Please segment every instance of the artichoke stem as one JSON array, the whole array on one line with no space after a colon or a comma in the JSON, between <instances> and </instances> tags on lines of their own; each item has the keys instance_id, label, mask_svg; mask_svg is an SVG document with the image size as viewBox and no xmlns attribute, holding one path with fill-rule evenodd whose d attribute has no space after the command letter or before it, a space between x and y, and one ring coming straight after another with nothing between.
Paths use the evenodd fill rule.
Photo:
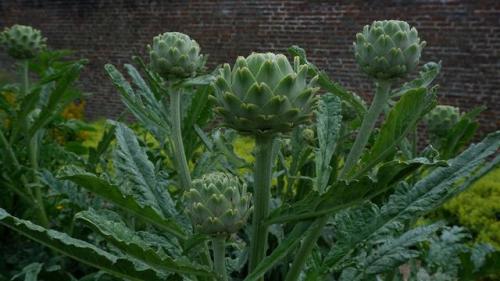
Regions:
<instances>
[{"instance_id":1,"label":"artichoke stem","mask_svg":"<svg viewBox=\"0 0 500 281\"><path fill-rule=\"evenodd\" d=\"M217 236L212 239L212 244L214 259L214 268L216 273L220 279L218 280L224 281L228 281L225 263L225 237L223 236Z\"/></svg>"},{"instance_id":2,"label":"artichoke stem","mask_svg":"<svg viewBox=\"0 0 500 281\"><path fill-rule=\"evenodd\" d=\"M265 135L263 136L256 136L256 140L254 174L254 206L252 226L253 231L252 235L251 244L249 264L249 272L253 271L265 256L267 245L268 227L263 223L269 213L270 191L272 176L272 154L274 135Z\"/></svg>"},{"instance_id":3,"label":"artichoke stem","mask_svg":"<svg viewBox=\"0 0 500 281\"><path fill-rule=\"evenodd\" d=\"M190 173L186 157L182 138L181 123L181 91L171 88L171 99L170 103L171 107L172 135L174 148L174 152L177 163L179 178L181 189L185 190L189 190L191 185L191 180Z\"/></svg>"},{"instance_id":4,"label":"artichoke stem","mask_svg":"<svg viewBox=\"0 0 500 281\"><path fill-rule=\"evenodd\" d=\"M40 221L43 226L46 227L49 225L49 221L45 211L42 194L40 187L40 181L38 175L39 166L38 163L38 159L39 149L38 144L39 138L38 136L40 132L37 132L29 141L29 153L30 157L31 167L33 171L33 182L35 185L34 192L35 190L34 199L39 210Z\"/></svg>"},{"instance_id":5,"label":"artichoke stem","mask_svg":"<svg viewBox=\"0 0 500 281\"><path fill-rule=\"evenodd\" d=\"M368 141L372 131L380 114L382 113L383 109L389 98L391 83L388 81L382 80L378 80L377 85L376 92L372 103L368 111L365 115L359 131L355 141L349 153L343 169L341 173L340 178L345 179L349 174L356 164L361 156L363 151Z\"/></svg>"},{"instance_id":6,"label":"artichoke stem","mask_svg":"<svg viewBox=\"0 0 500 281\"><path fill-rule=\"evenodd\" d=\"M307 259L321 234L321 232L328 220L328 216L324 216L315 220L307 236L302 242L299 252L295 254L295 258L286 276L285 281L294 281L298 280L298 278L304 266Z\"/></svg>"},{"instance_id":7,"label":"artichoke stem","mask_svg":"<svg viewBox=\"0 0 500 281\"><path fill-rule=\"evenodd\" d=\"M20 92L21 97L25 97L27 96L29 92L28 87L29 89L29 61L28 59L24 59L21 63L21 93ZM14 124L13 123L12 130L10 137L10 143L12 146L16 140L19 133L19 126Z\"/></svg>"},{"instance_id":8,"label":"artichoke stem","mask_svg":"<svg viewBox=\"0 0 500 281\"><path fill-rule=\"evenodd\" d=\"M35 185L34 190L34 194L33 198L36 205L39 210L39 215L40 223L45 227L49 226L49 221L45 209L42 194L40 186L40 181L38 177L38 173L39 169L38 160L39 149L38 144L40 131L37 131L32 137L28 139L28 147L31 167L33 171L33 182ZM22 63L23 74L22 77L22 94L25 98L29 93L29 60L25 59ZM26 116L24 121L26 128L26 132L30 131L28 121ZM17 135L17 130L13 132ZM30 189L28 186L25 188Z\"/></svg>"},{"instance_id":9,"label":"artichoke stem","mask_svg":"<svg viewBox=\"0 0 500 281\"><path fill-rule=\"evenodd\" d=\"M28 59L24 59L22 63L23 76L22 85L22 94L23 96L27 96L29 92L29 61Z\"/></svg>"}]
</instances>

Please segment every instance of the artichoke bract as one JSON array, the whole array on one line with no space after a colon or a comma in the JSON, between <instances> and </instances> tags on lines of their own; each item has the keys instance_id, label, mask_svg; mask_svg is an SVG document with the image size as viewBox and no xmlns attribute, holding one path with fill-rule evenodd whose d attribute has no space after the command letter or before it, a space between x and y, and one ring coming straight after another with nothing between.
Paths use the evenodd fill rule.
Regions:
<instances>
[{"instance_id":1,"label":"artichoke bract","mask_svg":"<svg viewBox=\"0 0 500 281\"><path fill-rule=\"evenodd\" d=\"M370 25L366 25L361 33L357 34L354 44L355 58L362 71L373 78L386 80L396 78L401 78L415 69L418 65L422 50L426 43L420 40L417 30L404 21L392 20L385 20L383 21L375 21Z\"/></svg>"},{"instance_id":2,"label":"artichoke bract","mask_svg":"<svg viewBox=\"0 0 500 281\"><path fill-rule=\"evenodd\" d=\"M191 189L184 194L188 204L187 211L195 228L202 233L215 236L220 235L228 235L232 233L236 233L246 222L250 212L251 193L247 193L246 184L240 182L238 178L230 174L218 172L205 175L201 178L193 181Z\"/></svg>"},{"instance_id":3,"label":"artichoke bract","mask_svg":"<svg viewBox=\"0 0 500 281\"><path fill-rule=\"evenodd\" d=\"M459 108L453 106L445 105L438 105L425 116L424 119L431 137L438 137L438 138L446 136L448 132L459 120L461 116Z\"/></svg>"},{"instance_id":4,"label":"artichoke bract","mask_svg":"<svg viewBox=\"0 0 500 281\"><path fill-rule=\"evenodd\" d=\"M40 31L29 26L19 25L14 25L9 28L5 28L3 32L0 33L0 43L10 56L16 59L29 59L34 57L41 51L46 48L46 38L43 37Z\"/></svg>"},{"instance_id":5,"label":"artichoke bract","mask_svg":"<svg viewBox=\"0 0 500 281\"><path fill-rule=\"evenodd\" d=\"M280 132L284 133L288 132L296 126L305 123L310 119L316 99L315 94L319 88L314 87L317 76L307 81L308 65L300 63L299 57L295 58L292 66L285 55L270 53L253 53L247 57L238 57L232 69L228 64L224 65L214 83L215 87L215 99L218 106L214 109L223 117L225 125L242 133L257 135L271 134Z\"/></svg>"},{"instance_id":6,"label":"artichoke bract","mask_svg":"<svg viewBox=\"0 0 500 281\"><path fill-rule=\"evenodd\" d=\"M206 59L200 52L200 48L197 42L185 34L177 32L167 32L154 37L152 45L148 45L151 67L155 71L164 78L185 78L193 76L204 68Z\"/></svg>"}]
</instances>

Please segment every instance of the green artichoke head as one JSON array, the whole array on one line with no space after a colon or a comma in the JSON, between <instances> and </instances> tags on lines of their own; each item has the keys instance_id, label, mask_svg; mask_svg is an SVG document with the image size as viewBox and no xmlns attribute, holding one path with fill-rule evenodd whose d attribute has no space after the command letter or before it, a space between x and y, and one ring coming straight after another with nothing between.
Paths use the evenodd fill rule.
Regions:
<instances>
[{"instance_id":1,"label":"green artichoke head","mask_svg":"<svg viewBox=\"0 0 500 281\"><path fill-rule=\"evenodd\" d=\"M184 194L187 201L187 211L196 229L202 233L215 236L222 235L228 235L236 232L245 225L250 212L250 208L251 194L246 191L246 184L240 182L238 178L228 173L215 172L215 173L208 174L199 179L194 180L191 189Z\"/></svg>"},{"instance_id":2,"label":"green artichoke head","mask_svg":"<svg viewBox=\"0 0 500 281\"><path fill-rule=\"evenodd\" d=\"M309 122L316 99L315 93L320 89L314 86L317 76L308 81L307 77L309 66L301 63L297 56L292 65L285 55L270 53L253 53L247 57L238 57L232 69L228 64L224 65L214 83L215 89L216 110L223 118L226 126L245 134L258 135L281 132L286 133L298 125Z\"/></svg>"},{"instance_id":3,"label":"green artichoke head","mask_svg":"<svg viewBox=\"0 0 500 281\"><path fill-rule=\"evenodd\" d=\"M40 31L29 26L19 25L13 25L12 27L8 27L4 29L4 31L0 33L0 44L12 58L24 60L25 59L30 59L34 57L41 51L46 48L46 38L42 37L42 35Z\"/></svg>"},{"instance_id":4,"label":"green artichoke head","mask_svg":"<svg viewBox=\"0 0 500 281\"><path fill-rule=\"evenodd\" d=\"M315 133L313 129L309 128L304 128L301 133L302 133L302 137L305 142L311 145L314 145L315 141Z\"/></svg>"},{"instance_id":5,"label":"green artichoke head","mask_svg":"<svg viewBox=\"0 0 500 281\"><path fill-rule=\"evenodd\" d=\"M459 120L461 116L460 112L458 107L451 106L447 105L438 105L425 116L424 120L426 124L430 135L435 138L435 137L440 138L445 136L448 132Z\"/></svg>"},{"instance_id":6,"label":"green artichoke head","mask_svg":"<svg viewBox=\"0 0 500 281\"><path fill-rule=\"evenodd\" d=\"M152 69L166 79L186 78L192 76L201 71L204 67L206 59L200 52L200 48L197 42L185 34L177 32L167 32L154 37L152 45L148 45L150 58L150 62Z\"/></svg>"},{"instance_id":7,"label":"green artichoke head","mask_svg":"<svg viewBox=\"0 0 500 281\"><path fill-rule=\"evenodd\" d=\"M419 62L422 50L426 43L419 38L417 30L404 21L392 20L386 20L382 21L375 21L370 25L366 25L361 33L357 33L354 45L355 58L361 70L374 79L388 80L405 76L416 68Z\"/></svg>"}]
</instances>

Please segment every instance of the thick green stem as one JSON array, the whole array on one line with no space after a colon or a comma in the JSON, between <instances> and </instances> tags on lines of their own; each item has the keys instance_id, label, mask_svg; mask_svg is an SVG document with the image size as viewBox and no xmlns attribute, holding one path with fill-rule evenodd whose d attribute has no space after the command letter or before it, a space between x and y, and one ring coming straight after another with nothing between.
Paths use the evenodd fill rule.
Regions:
<instances>
[{"instance_id":1,"label":"thick green stem","mask_svg":"<svg viewBox=\"0 0 500 281\"><path fill-rule=\"evenodd\" d=\"M214 257L214 269L216 273L219 277L221 281L228 281L225 263L225 237L221 236L219 236L212 239L212 245Z\"/></svg>"},{"instance_id":2,"label":"thick green stem","mask_svg":"<svg viewBox=\"0 0 500 281\"><path fill-rule=\"evenodd\" d=\"M25 60L21 63L23 63L22 68L23 72L22 81L22 92L23 96L24 96L28 95L29 91L29 60Z\"/></svg>"},{"instance_id":3,"label":"thick green stem","mask_svg":"<svg viewBox=\"0 0 500 281\"><path fill-rule=\"evenodd\" d=\"M38 169L39 171L38 158L39 151L38 142L39 141L38 134L41 132L37 132L31 139L28 139L28 145L30 161L31 167L33 171L33 175L32 175L34 186L34 194L33 198L38 209L38 213L40 220L41 224L46 227L49 225L49 221L44 206L42 194L40 186L40 181L38 177ZM23 63L23 75L22 86L23 96L26 97L29 93L29 61L25 60ZM26 131L28 131L28 122L29 121L25 120L24 124L26 124ZM30 189L29 185L27 188Z\"/></svg>"},{"instance_id":4,"label":"thick green stem","mask_svg":"<svg viewBox=\"0 0 500 281\"><path fill-rule=\"evenodd\" d=\"M38 134L41 132L37 132L29 141L29 151L31 167L33 171L33 182L35 186L34 189L35 192L34 197L35 202L39 210L39 217L42 224L45 227L49 225L49 221L45 209L40 185L40 181L38 175L39 168L38 161L38 156L39 152L38 141L39 141Z\"/></svg>"},{"instance_id":5,"label":"thick green stem","mask_svg":"<svg viewBox=\"0 0 500 281\"><path fill-rule=\"evenodd\" d=\"M274 136L257 136L256 139L255 155L254 174L254 201L253 220L252 224L253 228L252 238L250 242L251 244L249 264L249 272L253 271L259 263L265 256L267 245L268 227L263 222L267 217L269 213L270 191L272 176L272 156Z\"/></svg>"},{"instance_id":6,"label":"thick green stem","mask_svg":"<svg viewBox=\"0 0 500 281\"><path fill-rule=\"evenodd\" d=\"M321 232L328 220L328 216L324 216L317 219L312 226L308 234L302 243L300 248L298 252L294 254L295 258L291 266L289 271L286 276L285 281L293 281L297 280L304 266L307 259L321 234Z\"/></svg>"},{"instance_id":7,"label":"thick green stem","mask_svg":"<svg viewBox=\"0 0 500 281\"><path fill-rule=\"evenodd\" d=\"M29 60L23 60L21 64L21 69L22 73L21 78L21 94L20 92L21 98L22 98L26 97L29 93ZM18 124L13 124L13 125L10 137L10 144L14 144L17 139L20 129ZM26 122L20 122L25 126Z\"/></svg>"},{"instance_id":8,"label":"thick green stem","mask_svg":"<svg viewBox=\"0 0 500 281\"><path fill-rule=\"evenodd\" d=\"M373 129L379 116L382 112L389 98L390 90L391 85L389 81L378 81L375 95L372 103L369 109L364 118L357 136L352 148L348 156L343 169L341 173L341 178L346 178L359 160L366 145Z\"/></svg>"},{"instance_id":9,"label":"thick green stem","mask_svg":"<svg viewBox=\"0 0 500 281\"><path fill-rule=\"evenodd\" d=\"M171 109L172 135L174 148L174 152L177 163L180 185L183 190L189 190L191 183L191 178L189 169L186 157L182 138L181 123L181 96L182 92L178 90L171 88L171 98L170 103Z\"/></svg>"}]
</instances>

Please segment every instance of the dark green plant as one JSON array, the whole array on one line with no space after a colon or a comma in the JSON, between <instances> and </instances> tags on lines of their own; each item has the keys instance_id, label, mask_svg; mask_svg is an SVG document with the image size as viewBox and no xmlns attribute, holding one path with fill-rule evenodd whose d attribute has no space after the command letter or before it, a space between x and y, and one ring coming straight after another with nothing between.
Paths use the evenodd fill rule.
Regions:
<instances>
[{"instance_id":1,"label":"dark green plant","mask_svg":"<svg viewBox=\"0 0 500 281\"><path fill-rule=\"evenodd\" d=\"M71 220L75 211L68 206L76 207L76 204L63 202L68 193L76 194L77 188L74 184L55 186L49 186L47 181L54 171L63 165L80 160L78 156L66 150L53 139L50 133L53 128L62 126L62 120L58 117L68 103L82 97L82 93L75 85L86 61L67 59L68 52L47 50L45 44L45 40L39 31L30 27L15 25L0 33L0 45L15 61L15 66L20 69L17 81L13 79L0 84L0 166L2 167L0 175L0 206L18 216L31 220L39 225L71 231ZM44 262L46 266L69 262L69 261L43 249L4 229L1 234L5 238L0 257L0 280L4 276L9 276L36 260ZM80 198L88 207L89 200ZM39 268L33 265L26 268Z\"/></svg>"},{"instance_id":2,"label":"dark green plant","mask_svg":"<svg viewBox=\"0 0 500 281\"><path fill-rule=\"evenodd\" d=\"M292 46L293 66L284 55L254 53L246 58L239 58L232 69L226 65L216 75L199 73L186 76L170 76L177 72L139 63L141 72L131 65L125 65L131 83L112 65L105 66L127 108L157 141L158 147L151 149L124 124L111 121L116 141L112 158L102 170L92 167L67 167L61 174L59 180L72 182L108 202L107 208L97 211L93 208L77 213L75 220L88 226L99 239L82 239L44 228L0 210L0 223L66 255L118 278L132 280L313 280L395 280L395 269L425 252L421 245L433 239L444 227L443 223L415 226L415 221L465 189L498 164L500 158L491 158L500 148L500 132L493 133L447 160L440 160L431 149L420 151L415 147L408 149L417 127L425 115L436 106L437 90L432 84L440 70L439 64L427 63L415 79L404 83L395 78L404 79L417 63L423 45L406 24L396 21L373 23L373 33L387 43L389 38L401 39L398 32L407 32L407 40L392 41L398 44L376 54L380 58L370 61L390 75L373 76L377 93L369 109L355 93L347 91L307 60L304 50ZM229 142L237 133L255 139L254 162L249 163L235 155ZM244 197L244 183L253 195L252 225L242 225L243 216L231 208ZM227 129L223 131L206 125L211 120L210 105L203 93L212 93ZM237 175L243 182L227 181L212 178L212 172L220 172L231 179ZM390 55L408 50L404 63L391 59ZM314 95L319 89L306 81L312 81L327 92L319 98ZM386 112L379 128L373 129L382 111ZM220 231L225 239L215 239ZM207 247L211 239L213 251Z\"/></svg>"}]
</instances>

